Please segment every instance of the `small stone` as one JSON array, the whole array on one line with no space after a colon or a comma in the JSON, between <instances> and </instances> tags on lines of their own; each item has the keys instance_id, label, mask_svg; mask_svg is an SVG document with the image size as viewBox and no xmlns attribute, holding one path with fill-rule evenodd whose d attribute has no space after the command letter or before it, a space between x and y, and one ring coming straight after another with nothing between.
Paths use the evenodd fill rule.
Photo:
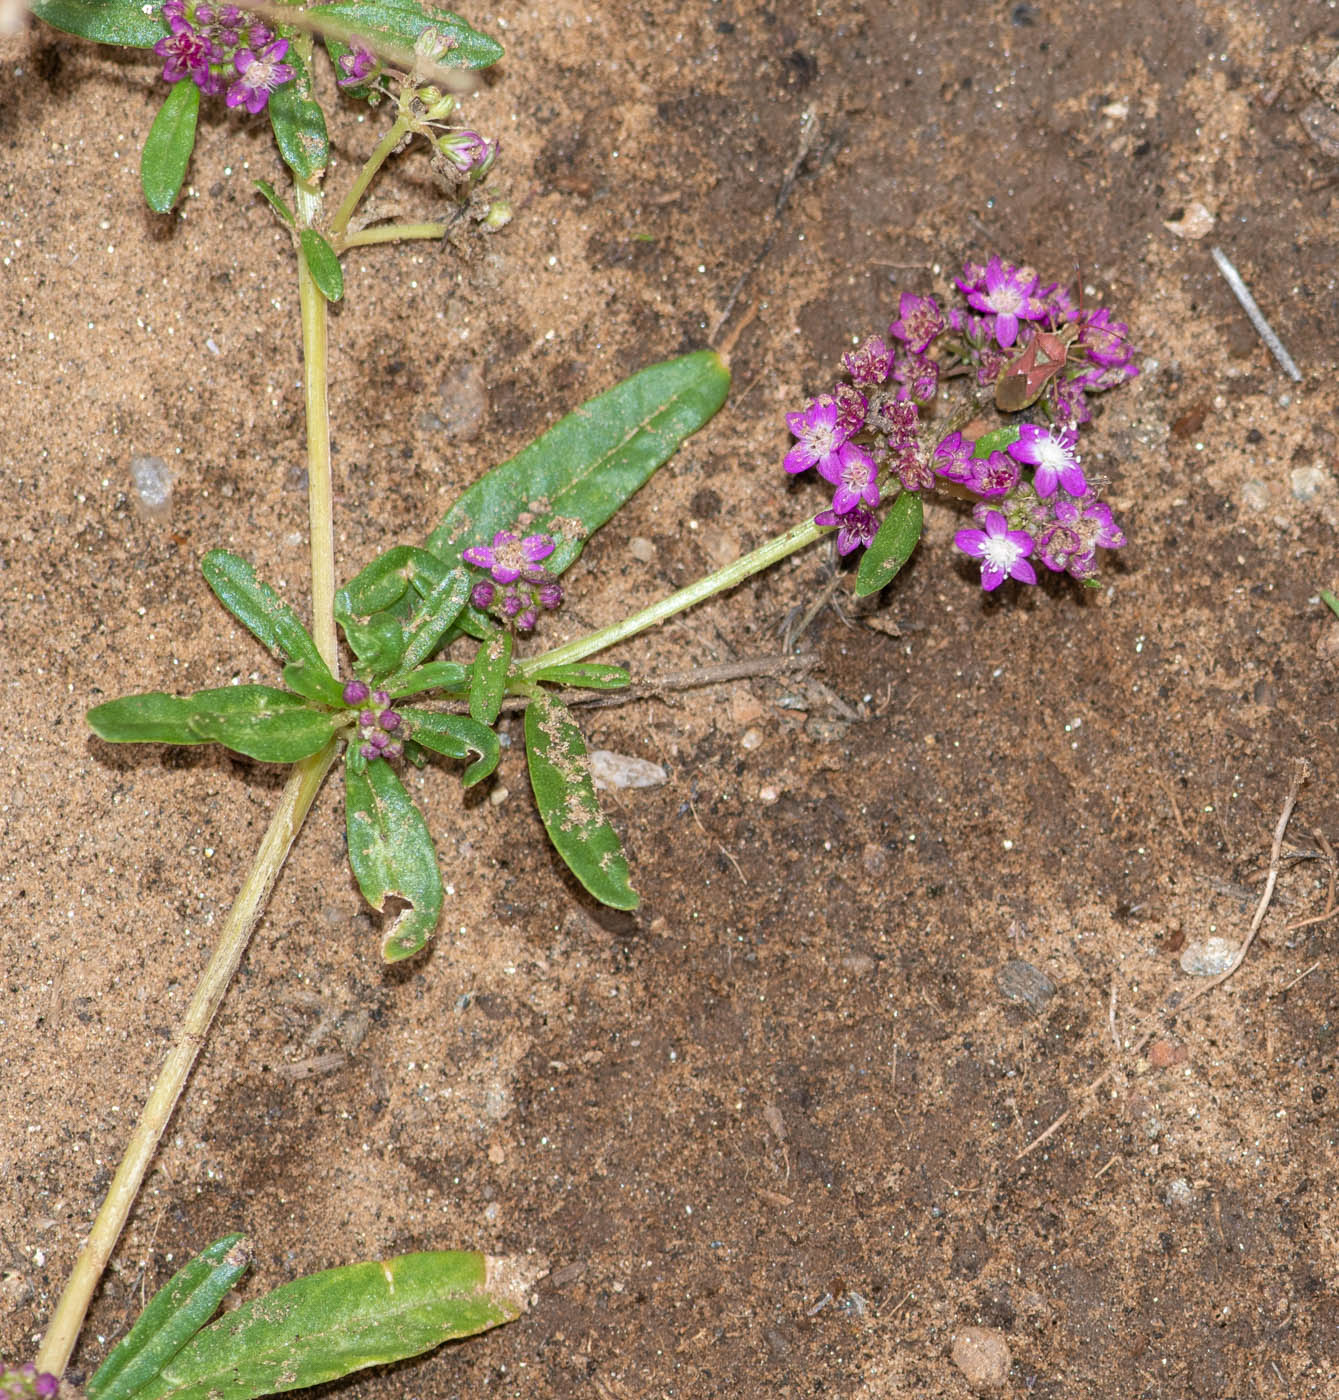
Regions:
<instances>
[{"instance_id":1,"label":"small stone","mask_svg":"<svg viewBox=\"0 0 1339 1400\"><path fill-rule=\"evenodd\" d=\"M1003 996L1009 1000L1026 1004L1034 1013L1040 1013L1057 991L1056 984L1044 971L1021 959L1014 959L1003 964L996 973L996 985Z\"/></svg>"},{"instance_id":2,"label":"small stone","mask_svg":"<svg viewBox=\"0 0 1339 1400\"><path fill-rule=\"evenodd\" d=\"M1149 1065L1152 1069L1163 1069L1185 1063L1189 1057L1189 1051L1185 1046L1167 1039L1159 1039L1150 1046L1147 1057Z\"/></svg>"},{"instance_id":3,"label":"small stone","mask_svg":"<svg viewBox=\"0 0 1339 1400\"><path fill-rule=\"evenodd\" d=\"M143 518L159 520L165 519L170 511L173 488L173 476L165 460L155 456L132 456L130 463L130 472L137 510Z\"/></svg>"},{"instance_id":4,"label":"small stone","mask_svg":"<svg viewBox=\"0 0 1339 1400\"><path fill-rule=\"evenodd\" d=\"M483 368L479 361L461 360L449 369L439 386L439 413L425 415L423 426L441 430L450 440L469 442L479 434L488 411L488 398Z\"/></svg>"},{"instance_id":5,"label":"small stone","mask_svg":"<svg viewBox=\"0 0 1339 1400\"><path fill-rule=\"evenodd\" d=\"M1194 201L1184 208L1179 219L1164 221L1164 227L1177 236L1192 240L1202 239L1212 230L1216 217L1200 202Z\"/></svg>"},{"instance_id":6,"label":"small stone","mask_svg":"<svg viewBox=\"0 0 1339 1400\"><path fill-rule=\"evenodd\" d=\"M1269 505L1269 491L1267 486L1264 482L1257 479L1251 479L1243 484L1241 492L1242 503L1248 508L1255 511L1265 511Z\"/></svg>"},{"instance_id":7,"label":"small stone","mask_svg":"<svg viewBox=\"0 0 1339 1400\"><path fill-rule=\"evenodd\" d=\"M764 736L762 730L756 727L749 727L741 737L740 742L741 747L747 750L754 750L761 746L764 740Z\"/></svg>"},{"instance_id":8,"label":"small stone","mask_svg":"<svg viewBox=\"0 0 1339 1400\"><path fill-rule=\"evenodd\" d=\"M656 787L668 781L668 772L661 766L641 758L600 749L589 752L589 762L595 787L601 790Z\"/></svg>"},{"instance_id":9,"label":"small stone","mask_svg":"<svg viewBox=\"0 0 1339 1400\"><path fill-rule=\"evenodd\" d=\"M758 796L758 800L765 805L770 805L775 803L779 800L780 792L777 787L770 785L766 785L759 789Z\"/></svg>"},{"instance_id":10,"label":"small stone","mask_svg":"<svg viewBox=\"0 0 1339 1400\"><path fill-rule=\"evenodd\" d=\"M635 559L643 563L650 563L656 556L656 547L650 539L640 536L636 536L629 540L627 547L628 553Z\"/></svg>"},{"instance_id":11,"label":"small stone","mask_svg":"<svg viewBox=\"0 0 1339 1400\"><path fill-rule=\"evenodd\" d=\"M1185 1208L1194 1203L1194 1192L1188 1180L1184 1178L1175 1178L1168 1186L1164 1199L1167 1206L1175 1208Z\"/></svg>"},{"instance_id":12,"label":"small stone","mask_svg":"<svg viewBox=\"0 0 1339 1400\"><path fill-rule=\"evenodd\" d=\"M1300 502L1308 502L1314 499L1326 489L1330 482L1329 472L1321 465L1315 464L1310 466L1294 468L1290 475L1291 490L1294 498Z\"/></svg>"},{"instance_id":13,"label":"small stone","mask_svg":"<svg viewBox=\"0 0 1339 1400\"><path fill-rule=\"evenodd\" d=\"M978 1391L997 1390L1006 1384L1012 1363L1011 1353L1003 1334L994 1328L968 1327L959 1332L955 1338L952 1349L952 1361L962 1373L969 1386Z\"/></svg>"},{"instance_id":14,"label":"small stone","mask_svg":"<svg viewBox=\"0 0 1339 1400\"><path fill-rule=\"evenodd\" d=\"M1235 960L1238 952L1238 943L1219 936L1215 936L1202 940L1194 940L1186 944L1180 958L1181 970L1191 976L1207 977L1220 975L1228 970Z\"/></svg>"}]
</instances>

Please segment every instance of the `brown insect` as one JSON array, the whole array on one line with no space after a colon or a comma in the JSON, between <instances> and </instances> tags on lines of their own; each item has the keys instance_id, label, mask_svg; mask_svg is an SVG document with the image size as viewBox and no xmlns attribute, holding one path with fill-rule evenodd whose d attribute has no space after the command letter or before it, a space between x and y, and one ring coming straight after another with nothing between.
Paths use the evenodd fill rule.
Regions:
<instances>
[{"instance_id":1,"label":"brown insect","mask_svg":"<svg viewBox=\"0 0 1339 1400\"><path fill-rule=\"evenodd\" d=\"M1071 325L1058 333L1036 329L1022 353L1003 368L996 382L995 401L997 408L1006 412L1018 412L1032 405L1043 393L1047 385L1066 365L1070 348L1078 329Z\"/></svg>"}]
</instances>

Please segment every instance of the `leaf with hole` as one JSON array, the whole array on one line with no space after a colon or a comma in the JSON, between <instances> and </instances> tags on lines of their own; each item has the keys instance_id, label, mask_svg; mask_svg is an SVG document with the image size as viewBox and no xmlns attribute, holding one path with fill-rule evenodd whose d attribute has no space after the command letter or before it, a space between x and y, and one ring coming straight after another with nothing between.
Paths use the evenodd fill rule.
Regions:
<instances>
[{"instance_id":1,"label":"leaf with hole","mask_svg":"<svg viewBox=\"0 0 1339 1400\"><path fill-rule=\"evenodd\" d=\"M413 741L423 747L451 758L466 759L472 751L480 757L467 767L462 777L463 786L469 788L493 772L500 760L500 745L495 731L489 726L464 715L405 707L400 710Z\"/></svg>"},{"instance_id":2,"label":"leaf with hole","mask_svg":"<svg viewBox=\"0 0 1339 1400\"><path fill-rule=\"evenodd\" d=\"M377 912L384 911L387 898L394 897L407 903L383 937L381 952L386 961L399 961L421 950L436 929L444 896L435 850L426 823L389 763L382 759L363 761L355 745L345 754L346 824L350 864L363 895Z\"/></svg>"}]
</instances>

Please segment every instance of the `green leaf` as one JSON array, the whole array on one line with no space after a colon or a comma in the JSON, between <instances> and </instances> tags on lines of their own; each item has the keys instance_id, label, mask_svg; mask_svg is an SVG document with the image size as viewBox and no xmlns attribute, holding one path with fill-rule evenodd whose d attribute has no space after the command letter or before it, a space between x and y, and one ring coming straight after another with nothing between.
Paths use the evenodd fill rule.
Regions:
<instances>
[{"instance_id":1,"label":"green leaf","mask_svg":"<svg viewBox=\"0 0 1339 1400\"><path fill-rule=\"evenodd\" d=\"M923 508L919 493L904 490L893 502L873 541L860 560L854 592L860 598L877 592L889 583L910 557L921 535L923 527Z\"/></svg>"},{"instance_id":2,"label":"green leaf","mask_svg":"<svg viewBox=\"0 0 1339 1400\"><path fill-rule=\"evenodd\" d=\"M282 677L289 689L310 700L327 705L346 709L341 683L329 673L323 663L318 667L306 662L292 662L283 668Z\"/></svg>"},{"instance_id":3,"label":"green leaf","mask_svg":"<svg viewBox=\"0 0 1339 1400\"><path fill-rule=\"evenodd\" d=\"M359 37L373 46L412 50L420 34L429 27L454 44L441 60L443 66L478 69L489 67L503 57L504 50L496 40L475 30L456 14L417 3L413 0L338 0L338 3L310 7L308 13L315 21L323 21L323 30L330 38L347 43Z\"/></svg>"},{"instance_id":4,"label":"green leaf","mask_svg":"<svg viewBox=\"0 0 1339 1400\"><path fill-rule=\"evenodd\" d=\"M1020 424L1009 424L983 434L975 440L973 458L986 459L994 452L1005 450L1021 438Z\"/></svg>"},{"instance_id":5,"label":"green leaf","mask_svg":"<svg viewBox=\"0 0 1339 1400\"><path fill-rule=\"evenodd\" d=\"M193 81L183 80L172 86L150 129L141 153L141 185L147 203L154 212L165 213L171 209L181 188L194 146L201 91Z\"/></svg>"},{"instance_id":6,"label":"green leaf","mask_svg":"<svg viewBox=\"0 0 1339 1400\"><path fill-rule=\"evenodd\" d=\"M462 695L467 689L472 669L456 662L440 661L427 664L407 673L402 673L383 681L382 686L393 699L437 689Z\"/></svg>"},{"instance_id":7,"label":"green leaf","mask_svg":"<svg viewBox=\"0 0 1339 1400\"><path fill-rule=\"evenodd\" d=\"M423 747L452 758L465 759L471 751L479 755L479 759L468 767L462 777L463 786L469 788L493 772L500 760L500 745L496 734L492 728L468 716L406 707L400 710L413 741Z\"/></svg>"},{"instance_id":8,"label":"green leaf","mask_svg":"<svg viewBox=\"0 0 1339 1400\"><path fill-rule=\"evenodd\" d=\"M472 587L472 578L462 567L447 574L423 597L422 605L411 614L405 647L399 665L403 671L419 665L436 649L465 606Z\"/></svg>"},{"instance_id":9,"label":"green leaf","mask_svg":"<svg viewBox=\"0 0 1339 1400\"><path fill-rule=\"evenodd\" d=\"M542 820L555 849L588 892L603 904L626 910L637 908L640 899L631 886L628 866L617 834L601 810L589 770L585 741L567 709L550 693L542 692L526 707L524 725L530 780Z\"/></svg>"},{"instance_id":10,"label":"green leaf","mask_svg":"<svg viewBox=\"0 0 1339 1400\"><path fill-rule=\"evenodd\" d=\"M135 48L151 48L169 33L156 8L146 15L142 0L32 0L31 8L38 17L59 30L99 42Z\"/></svg>"},{"instance_id":11,"label":"green leaf","mask_svg":"<svg viewBox=\"0 0 1339 1400\"><path fill-rule=\"evenodd\" d=\"M295 762L319 751L345 721L345 716L312 709L300 695L261 685L239 685L198 692L188 697L151 693L122 697L91 709L86 718L96 734L111 742L159 742L184 745L218 742L233 750L264 762Z\"/></svg>"},{"instance_id":12,"label":"green leaf","mask_svg":"<svg viewBox=\"0 0 1339 1400\"><path fill-rule=\"evenodd\" d=\"M329 243L318 231L306 227L301 231L299 239L304 259L314 282L329 302L336 302L342 299L344 292L343 272L338 257Z\"/></svg>"},{"instance_id":13,"label":"green leaf","mask_svg":"<svg viewBox=\"0 0 1339 1400\"><path fill-rule=\"evenodd\" d=\"M129 1400L151 1383L195 1334L209 1322L220 1303L246 1269L251 1259L251 1247L241 1234L232 1234L210 1245L171 1277L168 1283L155 1294L130 1331L116 1346L86 1386L86 1400Z\"/></svg>"},{"instance_id":14,"label":"green leaf","mask_svg":"<svg viewBox=\"0 0 1339 1400\"><path fill-rule=\"evenodd\" d=\"M406 901L406 906L383 937L381 952L385 961L399 961L419 951L435 931L444 897L435 850L426 823L386 760L362 761L356 748L351 747L345 755L346 821L350 864L364 897L380 913L389 895Z\"/></svg>"},{"instance_id":15,"label":"green leaf","mask_svg":"<svg viewBox=\"0 0 1339 1400\"><path fill-rule=\"evenodd\" d=\"M400 545L377 557L336 594L334 612L359 662L360 671L380 677L409 668L403 659L408 646L418 637L420 624L430 631L433 610L446 606L446 595L438 593L431 604L426 602L449 574L440 561L423 549Z\"/></svg>"},{"instance_id":16,"label":"green leaf","mask_svg":"<svg viewBox=\"0 0 1339 1400\"><path fill-rule=\"evenodd\" d=\"M544 563L553 574L560 574L576 560L587 538L622 506L689 436L705 424L725 401L730 374L714 351L701 351L643 370L575 410L514 457L490 471L459 498L427 541L427 548L440 559L454 566L465 547L491 544L496 532L513 528L517 520L527 518L526 533L548 532L557 538L557 547Z\"/></svg>"},{"instance_id":17,"label":"green leaf","mask_svg":"<svg viewBox=\"0 0 1339 1400\"><path fill-rule=\"evenodd\" d=\"M282 157L291 170L303 180L312 182L318 179L328 163L328 139L323 109L312 97L310 74L297 49L291 43L284 60L296 70L294 78L271 93L267 106L272 128Z\"/></svg>"},{"instance_id":18,"label":"green leaf","mask_svg":"<svg viewBox=\"0 0 1339 1400\"><path fill-rule=\"evenodd\" d=\"M212 550L202 559L201 568L206 581L221 603L268 649L285 657L287 661L303 663L308 668L329 673L313 639L291 606L284 602L271 586L257 579L252 565L241 557L224 550Z\"/></svg>"},{"instance_id":19,"label":"green leaf","mask_svg":"<svg viewBox=\"0 0 1339 1400\"><path fill-rule=\"evenodd\" d=\"M470 715L479 723L491 726L497 719L505 693L507 675L510 665L513 647L512 633L502 630L480 644L475 657L469 695Z\"/></svg>"},{"instance_id":20,"label":"green leaf","mask_svg":"<svg viewBox=\"0 0 1339 1400\"><path fill-rule=\"evenodd\" d=\"M425 1352L447 1340L472 1335L516 1318L525 1310L530 1277L523 1261L493 1258L474 1252L435 1251L349 1265L299 1278L231 1311L196 1336L135 1400L244 1400L321 1384L370 1366L391 1363Z\"/></svg>"},{"instance_id":21,"label":"green leaf","mask_svg":"<svg viewBox=\"0 0 1339 1400\"><path fill-rule=\"evenodd\" d=\"M604 690L620 689L630 684L630 677L627 671L618 666L596 663L569 663L551 666L527 674L529 679L567 686Z\"/></svg>"},{"instance_id":22,"label":"green leaf","mask_svg":"<svg viewBox=\"0 0 1339 1400\"><path fill-rule=\"evenodd\" d=\"M295 216L284 200L279 195L269 181L257 180L254 185L283 221L292 228L296 222Z\"/></svg>"}]
</instances>

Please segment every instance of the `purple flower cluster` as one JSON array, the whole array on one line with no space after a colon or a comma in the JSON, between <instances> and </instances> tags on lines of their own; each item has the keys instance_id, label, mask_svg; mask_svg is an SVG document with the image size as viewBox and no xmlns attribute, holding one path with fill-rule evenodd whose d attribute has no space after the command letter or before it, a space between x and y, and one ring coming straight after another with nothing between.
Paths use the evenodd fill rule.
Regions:
<instances>
[{"instance_id":1,"label":"purple flower cluster","mask_svg":"<svg viewBox=\"0 0 1339 1400\"><path fill-rule=\"evenodd\" d=\"M490 578L478 582L470 595L475 607L501 617L515 632L530 632L536 626L540 610L553 610L560 606L564 596L562 587L542 562L555 551L555 540L547 534L534 534L522 537L512 532L496 532L491 546L471 546L460 555L465 563L490 571Z\"/></svg>"},{"instance_id":2,"label":"purple flower cluster","mask_svg":"<svg viewBox=\"0 0 1339 1400\"><path fill-rule=\"evenodd\" d=\"M163 79L173 84L189 77L205 95L225 94L226 105L256 114L264 109L272 92L292 78L295 70L283 61L290 45L287 39L277 38L271 29L235 5L188 4L187 0L165 0L160 12L170 34L154 45L154 52L164 60Z\"/></svg>"},{"instance_id":3,"label":"purple flower cluster","mask_svg":"<svg viewBox=\"0 0 1339 1400\"><path fill-rule=\"evenodd\" d=\"M364 681L352 680L345 685L343 695L344 702L350 709L359 708L358 727L361 756L366 760L399 758L403 751L403 739L408 735L402 717L393 707L391 698L385 690L372 691Z\"/></svg>"},{"instance_id":4,"label":"purple flower cluster","mask_svg":"<svg viewBox=\"0 0 1339 1400\"><path fill-rule=\"evenodd\" d=\"M786 419L795 440L782 465L792 475L812 468L834 489L830 507L815 516L815 523L836 528L839 554L870 546L878 531L878 506L897 493L950 486L973 500L977 528L958 532L956 546L981 562L983 587L991 591L1007 577L1035 584L1034 560L1087 583L1095 576L1097 548L1114 549L1126 543L1107 506L1094 495L1076 450L1081 426L1091 418L1087 396L1118 386L1137 374L1124 325L1113 321L1105 308L1080 309L1060 283L1042 287L1035 273L993 257L984 265L969 263L954 284L965 303L942 310L935 298L904 293L886 339L875 335L842 358L847 378ZM964 428L944 434L927 421L943 380L974 371L977 400L954 420L972 419ZM1017 432L997 437L976 411L1002 413ZM986 432L999 444L994 451L976 445Z\"/></svg>"},{"instance_id":5,"label":"purple flower cluster","mask_svg":"<svg viewBox=\"0 0 1339 1400\"><path fill-rule=\"evenodd\" d=\"M18 1367L10 1368L0 1362L0 1400L48 1400L58 1394L60 1387L60 1379L50 1372L38 1372L32 1362L28 1362Z\"/></svg>"}]
</instances>

